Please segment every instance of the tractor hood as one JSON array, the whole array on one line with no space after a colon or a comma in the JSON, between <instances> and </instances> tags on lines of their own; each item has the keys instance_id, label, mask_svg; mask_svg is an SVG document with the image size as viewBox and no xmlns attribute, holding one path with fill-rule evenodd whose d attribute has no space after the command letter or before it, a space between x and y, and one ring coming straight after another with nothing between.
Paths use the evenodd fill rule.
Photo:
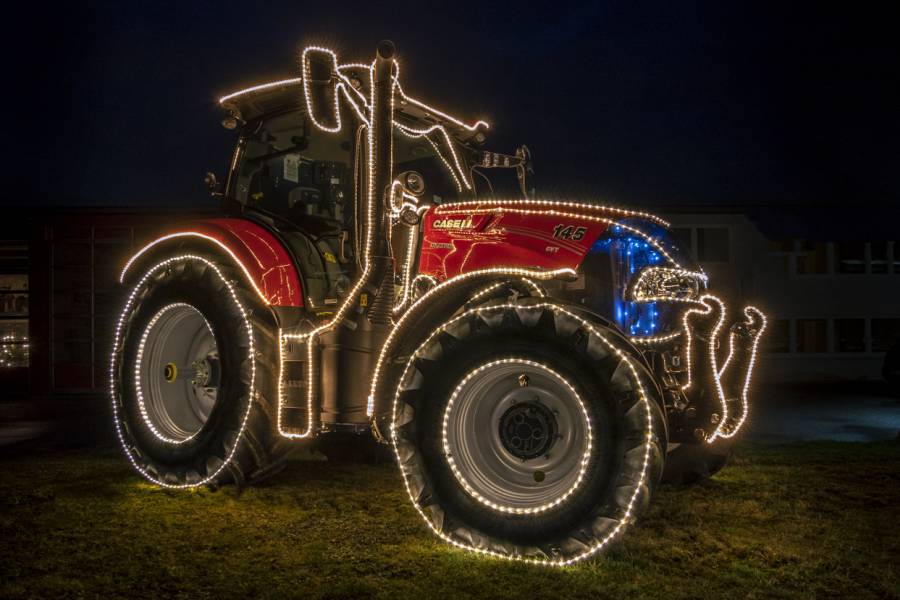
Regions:
<instances>
[{"instance_id":1,"label":"tractor hood","mask_svg":"<svg viewBox=\"0 0 900 600\"><path fill-rule=\"evenodd\" d=\"M661 264L688 268L685 257L673 243L666 221L648 213L586 203L530 200L479 200L444 204L430 210L425 216L423 241L420 257L420 272L440 280L473 270L502 266L549 269L577 268L596 242L605 234L629 235L644 242L659 255Z\"/></svg>"}]
</instances>

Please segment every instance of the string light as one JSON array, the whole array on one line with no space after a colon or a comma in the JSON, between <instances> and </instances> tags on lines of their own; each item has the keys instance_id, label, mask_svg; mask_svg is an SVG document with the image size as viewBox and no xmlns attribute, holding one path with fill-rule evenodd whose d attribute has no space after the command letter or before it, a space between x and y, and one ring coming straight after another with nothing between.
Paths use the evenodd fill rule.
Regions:
<instances>
[{"instance_id":1,"label":"string light","mask_svg":"<svg viewBox=\"0 0 900 600\"><path fill-rule=\"evenodd\" d=\"M650 403L632 359L609 341L592 323L556 304L548 303L539 303L533 305L503 304L471 309L448 321L433 331L410 357L400 379L401 385L396 386L393 400L391 438L397 460L400 465L405 489L416 510L434 534L455 547L485 555L512 561L554 566L566 566L585 559L597 553L619 534L631 519L638 497L647 477L653 440L652 412ZM452 538L434 525L418 502L411 489L410 476L400 455L398 435L398 417L402 382L411 376L415 361L427 347L431 340L454 324L473 315L480 315L505 309L526 310L548 310L575 320L591 334L595 336L627 365L638 390L638 396L643 407L646 420L643 460L640 474L629 497L624 513L613 529L596 543L572 557L565 559L543 559L525 556L509 555Z\"/></svg>"},{"instance_id":2,"label":"string light","mask_svg":"<svg viewBox=\"0 0 900 600\"><path fill-rule=\"evenodd\" d=\"M478 291L470 297L469 302L474 303L478 301L482 298L488 295L494 291L503 287L506 285L506 281L501 281L489 285Z\"/></svg>"},{"instance_id":3,"label":"string light","mask_svg":"<svg viewBox=\"0 0 900 600\"><path fill-rule=\"evenodd\" d=\"M710 363L710 375L722 412L719 423L715 431L706 438L707 443L711 443L715 440L728 417L728 405L725 393L723 389L717 365L716 348L719 333L725 321L726 315L726 309L724 303L717 297L707 293L699 299L699 306L688 309L684 314L683 321L686 340L685 347L685 358L687 370L687 381L682 387L682 391L688 391L693 385L691 360L693 339L689 323L690 315L694 314L705 315L712 315L718 308L718 318L714 327L709 335L707 352Z\"/></svg>"},{"instance_id":4,"label":"string light","mask_svg":"<svg viewBox=\"0 0 900 600\"><path fill-rule=\"evenodd\" d=\"M443 415L442 426L442 440L444 452L451 470L466 492L482 504L498 512L518 514L539 514L560 505L574 493L581 484L590 461L593 440L590 418L583 401L571 383L554 370L546 365L528 359L516 357L509 357L494 360L469 372L456 387L451 395ZM464 386L474 377L487 370L506 364L525 365L545 371L565 386L575 399L585 421L586 429L586 442L576 479L569 488L552 501L533 507L513 507L499 504L486 499L473 488L459 470L453 457L448 437L449 420L453 405Z\"/></svg>"},{"instance_id":5,"label":"string light","mask_svg":"<svg viewBox=\"0 0 900 600\"><path fill-rule=\"evenodd\" d=\"M667 228L670 227L670 223L655 215L645 212L604 205L598 205L579 202L532 199L481 199L477 200L450 202L444 204L439 207L440 212L454 212L487 207L493 207L504 208L508 206L524 206L536 209L542 208L557 209L572 209L585 210L590 212L609 213L624 217L635 217L648 220Z\"/></svg>"},{"instance_id":6,"label":"string light","mask_svg":"<svg viewBox=\"0 0 900 600\"><path fill-rule=\"evenodd\" d=\"M308 332L302 333L281 333L279 343L279 361L278 426L279 434L287 438L307 438L315 431L315 392L312 378L315 371L315 361L314 344L321 333L331 330L344 320L347 314L354 305L368 280L372 270L371 255L374 239L374 209L378 200L374 186L377 173L374 158L375 144L373 134L371 106L374 106L375 83L373 62L368 68L370 80L370 102L361 111L369 115L369 119L363 119L366 125L368 156L366 189L367 205L365 242L363 246L363 269L344 301L337 309L332 319ZM284 358L283 345L286 340L304 341L307 349L307 382L306 386L308 421L306 430L302 433L288 432L283 430L281 418L284 403L283 388ZM308 51L321 50L331 55L337 65L336 54L332 51L311 46L303 51L304 79L308 77L308 68L306 58ZM312 113L311 105L312 101L307 84L304 89L307 105ZM393 122L393 94L391 92L390 121ZM326 131L330 130L313 120L314 125ZM353 100L347 96L349 102L353 105Z\"/></svg>"},{"instance_id":7,"label":"string light","mask_svg":"<svg viewBox=\"0 0 900 600\"><path fill-rule=\"evenodd\" d=\"M174 239L185 237L193 237L200 238L206 241L211 242L226 252L245 275L247 283L252 287L259 297L266 305L270 305L271 301L257 285L254 278L244 264L228 246L216 238L196 231L183 231L167 234L155 239L150 242L143 247L128 260L121 272L119 278L119 282L123 283L128 272L134 263L149 250L161 243Z\"/></svg>"},{"instance_id":8,"label":"string light","mask_svg":"<svg viewBox=\"0 0 900 600\"><path fill-rule=\"evenodd\" d=\"M194 255L187 254L171 257L158 263L147 271L141 278L130 293L117 323L113 339L113 349L110 362L110 391L113 407L113 414L117 435L126 456L137 471L148 480L163 487L181 489L200 486L212 481L229 465L236 451L246 426L253 403L251 398L256 395L255 381L256 373L254 338L252 326L247 312L239 300L235 289L230 281L226 279L218 267L208 259ZM233 445L227 452L222 464L204 478L194 483L172 484L152 475L138 463L125 440L118 405L118 395L116 389L116 375L117 355L122 338L122 330L127 317L140 291L152 275L178 261L199 261L208 266L225 285L232 300L240 313L248 340L248 357L250 364L250 395Z\"/></svg>"},{"instance_id":9,"label":"string light","mask_svg":"<svg viewBox=\"0 0 900 600\"><path fill-rule=\"evenodd\" d=\"M682 335L683 331L676 331L665 335L657 336L633 336L629 338L631 342L640 344L651 345L667 343L676 339Z\"/></svg>"},{"instance_id":10,"label":"string light","mask_svg":"<svg viewBox=\"0 0 900 600\"><path fill-rule=\"evenodd\" d=\"M726 430L724 426L724 421L714 434L718 437L730 438L737 434L746 420L749 412L749 389L755 365L759 341L767 325L767 320L763 312L754 306L746 306L743 311L746 319L744 323L751 336L750 357L747 363L746 373L744 375L740 394L741 404L741 416ZM736 331L731 331L729 337L729 352L727 358L718 374L719 379L723 376L736 350L735 348L738 335Z\"/></svg>"},{"instance_id":11,"label":"string light","mask_svg":"<svg viewBox=\"0 0 900 600\"><path fill-rule=\"evenodd\" d=\"M189 308L201 315L211 335L214 335L212 328L207 320L197 308L184 302L178 302L166 305L155 314L148 323L140 339L136 356L134 370L134 380L137 400L140 412L145 423L157 439L166 443L177 445L182 444L194 438L200 430L193 433L182 439L169 438L157 430L147 411L142 391L141 376L141 367L144 350L148 337L158 320L168 311L177 308Z\"/></svg>"},{"instance_id":12,"label":"string light","mask_svg":"<svg viewBox=\"0 0 900 600\"><path fill-rule=\"evenodd\" d=\"M471 279L481 277L521 277L542 280L553 279L563 276L575 276L575 270L567 268L546 271L513 267L496 267L466 272L447 279L443 282L429 290L412 304L395 323L383 344L376 363L371 385L367 408L367 415L372 416L374 408L374 400L378 395L378 389L384 368L387 363L387 355L393 350L392 345L412 315L416 314L419 307L426 305L437 296Z\"/></svg>"},{"instance_id":13,"label":"string light","mask_svg":"<svg viewBox=\"0 0 900 600\"><path fill-rule=\"evenodd\" d=\"M302 82L302 78L290 78L249 87L226 95L219 98L218 103L223 104L235 98L240 96L274 88L300 84Z\"/></svg>"}]
</instances>

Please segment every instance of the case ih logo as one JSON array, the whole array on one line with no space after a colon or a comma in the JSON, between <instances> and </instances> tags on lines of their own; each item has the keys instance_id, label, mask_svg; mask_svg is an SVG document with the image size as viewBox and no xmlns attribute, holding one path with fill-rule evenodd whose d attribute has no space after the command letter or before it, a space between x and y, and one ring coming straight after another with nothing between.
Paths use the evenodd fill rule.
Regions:
<instances>
[{"instance_id":1,"label":"case ih logo","mask_svg":"<svg viewBox=\"0 0 900 600\"><path fill-rule=\"evenodd\" d=\"M439 219L433 222L433 227L437 229L468 229L473 227L472 216L464 219Z\"/></svg>"}]
</instances>

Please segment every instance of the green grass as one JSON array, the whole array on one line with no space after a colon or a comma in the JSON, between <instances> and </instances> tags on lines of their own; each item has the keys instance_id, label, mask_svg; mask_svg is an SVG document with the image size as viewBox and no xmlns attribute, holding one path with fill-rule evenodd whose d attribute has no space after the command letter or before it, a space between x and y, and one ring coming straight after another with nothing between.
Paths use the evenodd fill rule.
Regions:
<instances>
[{"instance_id":1,"label":"green grass","mask_svg":"<svg viewBox=\"0 0 900 600\"><path fill-rule=\"evenodd\" d=\"M38 597L125 596L365 598L561 598L636 597L659 598L900 597L900 444L807 443L794 445L741 447L733 463L712 481L691 488L660 488L648 513L600 558L565 569L528 566L475 556L452 549L432 536L409 504L395 468L337 465L314 461L295 461L270 483L244 490L174 492L159 489L136 476L122 457L112 453L51 454L0 461L0 597Z\"/></svg>"}]
</instances>

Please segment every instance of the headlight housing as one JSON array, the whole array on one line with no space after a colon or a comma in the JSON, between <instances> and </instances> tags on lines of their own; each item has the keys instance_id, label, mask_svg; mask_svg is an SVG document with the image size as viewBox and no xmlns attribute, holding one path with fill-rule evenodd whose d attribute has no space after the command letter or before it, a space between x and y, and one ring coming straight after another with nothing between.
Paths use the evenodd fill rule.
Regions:
<instances>
[{"instance_id":1,"label":"headlight housing","mask_svg":"<svg viewBox=\"0 0 900 600\"><path fill-rule=\"evenodd\" d=\"M705 290L708 278L705 273L676 268L662 267L646 267L631 284L628 296L631 301L638 302L670 301L681 302L689 302L696 301Z\"/></svg>"}]
</instances>

